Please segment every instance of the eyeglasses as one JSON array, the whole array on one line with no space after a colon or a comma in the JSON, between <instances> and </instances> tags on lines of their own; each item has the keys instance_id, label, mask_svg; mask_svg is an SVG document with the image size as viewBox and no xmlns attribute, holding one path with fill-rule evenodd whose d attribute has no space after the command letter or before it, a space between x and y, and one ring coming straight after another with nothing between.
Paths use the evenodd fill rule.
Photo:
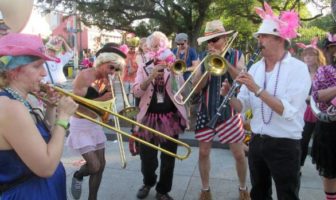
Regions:
<instances>
[{"instance_id":1,"label":"eyeglasses","mask_svg":"<svg viewBox=\"0 0 336 200\"><path fill-rule=\"evenodd\" d=\"M186 43L176 43L177 46L182 46Z\"/></svg>"},{"instance_id":2,"label":"eyeglasses","mask_svg":"<svg viewBox=\"0 0 336 200\"><path fill-rule=\"evenodd\" d=\"M216 43L219 39L220 41L220 37L216 37L214 38L213 38L207 41L208 45L210 43Z\"/></svg>"},{"instance_id":3,"label":"eyeglasses","mask_svg":"<svg viewBox=\"0 0 336 200\"><path fill-rule=\"evenodd\" d=\"M120 69L115 67L116 66L110 65L108 65L109 69L112 70L116 71L120 71Z\"/></svg>"}]
</instances>

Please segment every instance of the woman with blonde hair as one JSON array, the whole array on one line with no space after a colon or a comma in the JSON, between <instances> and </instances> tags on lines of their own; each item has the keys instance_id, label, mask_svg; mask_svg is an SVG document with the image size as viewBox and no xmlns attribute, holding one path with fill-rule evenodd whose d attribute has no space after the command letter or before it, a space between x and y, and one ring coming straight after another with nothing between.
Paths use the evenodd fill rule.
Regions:
<instances>
[{"instance_id":1,"label":"woman with blonde hair","mask_svg":"<svg viewBox=\"0 0 336 200\"><path fill-rule=\"evenodd\" d=\"M303 49L302 53L301 54L302 60L307 64L310 75L312 79L312 80L320 66L324 66L326 63L326 59L322 51L317 47L318 37L314 37L309 45L306 45L302 43L297 43L298 47ZM302 149L301 158L301 167L303 167L306 158L308 153L308 146L312 135L315 129L316 122L316 118L313 114L310 105L310 94L307 98L306 103L307 101L307 107L304 116L304 121L305 123L303 128L301 144L301 151Z\"/></svg>"},{"instance_id":2,"label":"woman with blonde hair","mask_svg":"<svg viewBox=\"0 0 336 200\"><path fill-rule=\"evenodd\" d=\"M81 189L82 181L84 176L89 176L89 200L93 200L97 199L98 190L101 182L102 176L105 166L105 146L106 138L102 127L86 119L84 119L77 115L74 115L70 120L70 134L67 140L67 145L72 149L80 153L86 162L81 168L74 173L71 186L71 194L75 199L79 199L81 195ZM109 84L108 75L112 75L117 72L122 70L125 65L125 61L126 55L118 49L114 47L108 47L107 49L102 48L99 52L95 61L94 67L83 70L78 74L73 83L73 91L76 95L97 101L103 101L110 100L112 97ZM83 113L93 118L100 118L96 113L91 112L80 106L79 110Z\"/></svg>"}]
</instances>

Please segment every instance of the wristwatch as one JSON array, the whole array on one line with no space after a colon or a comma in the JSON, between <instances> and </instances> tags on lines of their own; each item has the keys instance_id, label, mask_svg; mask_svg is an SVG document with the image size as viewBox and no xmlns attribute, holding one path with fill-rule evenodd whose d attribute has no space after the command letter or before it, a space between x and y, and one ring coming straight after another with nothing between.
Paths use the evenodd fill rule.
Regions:
<instances>
[{"instance_id":1,"label":"wristwatch","mask_svg":"<svg viewBox=\"0 0 336 200\"><path fill-rule=\"evenodd\" d=\"M56 120L55 124L60 126L64 128L66 131L68 129L70 124L69 125L69 121L60 119L58 120Z\"/></svg>"}]
</instances>

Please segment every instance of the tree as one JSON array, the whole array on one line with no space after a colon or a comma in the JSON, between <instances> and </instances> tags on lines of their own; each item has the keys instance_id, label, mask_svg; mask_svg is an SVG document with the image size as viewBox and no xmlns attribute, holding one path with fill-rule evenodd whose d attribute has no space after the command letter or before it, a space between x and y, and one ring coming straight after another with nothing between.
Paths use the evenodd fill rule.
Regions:
<instances>
[{"instance_id":1,"label":"tree","mask_svg":"<svg viewBox=\"0 0 336 200\"><path fill-rule=\"evenodd\" d=\"M255 13L254 6L262 6L264 0L62 0L64 8L72 10L76 4L77 11L85 25L94 25L106 30L119 29L135 33L140 36L145 36L157 29L172 37L173 33L184 32L189 35L191 46L196 46L196 38L201 35L206 21L222 18L225 26L238 31L244 35L239 38L244 45L247 40L252 40L252 34L257 28L262 21ZM283 1L273 0L266 1L271 5L274 11L278 12L282 10L294 9L301 12L306 12L305 3L312 0L285 0ZM303 20L311 20L321 15L312 16L304 15ZM55 0L39 0L40 2L55 5Z\"/></svg>"}]
</instances>

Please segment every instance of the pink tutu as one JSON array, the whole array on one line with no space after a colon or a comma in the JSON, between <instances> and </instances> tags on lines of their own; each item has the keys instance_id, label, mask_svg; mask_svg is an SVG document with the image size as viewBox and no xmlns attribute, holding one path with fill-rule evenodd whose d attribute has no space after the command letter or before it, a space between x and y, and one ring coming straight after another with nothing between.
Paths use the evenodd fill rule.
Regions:
<instances>
[{"instance_id":1,"label":"pink tutu","mask_svg":"<svg viewBox=\"0 0 336 200\"><path fill-rule=\"evenodd\" d=\"M68 146L72 149L82 154L101 149L105 148L106 137L102 127L88 120L80 118L72 117L70 119L70 127L69 129L70 133L67 139L66 144Z\"/></svg>"},{"instance_id":2,"label":"pink tutu","mask_svg":"<svg viewBox=\"0 0 336 200\"><path fill-rule=\"evenodd\" d=\"M179 112L173 113L174 112L170 112L168 113L163 114L151 113L147 113L144 117L142 121L142 124L160 132L164 133L166 135L170 136L174 136L178 134L183 133L186 126L186 122L183 118L181 114ZM147 131L140 128L139 132L138 133L139 137L144 138L146 139L144 140L150 141L153 137L155 142L156 143L163 142L166 140L165 139L159 136L157 136Z\"/></svg>"}]
</instances>

